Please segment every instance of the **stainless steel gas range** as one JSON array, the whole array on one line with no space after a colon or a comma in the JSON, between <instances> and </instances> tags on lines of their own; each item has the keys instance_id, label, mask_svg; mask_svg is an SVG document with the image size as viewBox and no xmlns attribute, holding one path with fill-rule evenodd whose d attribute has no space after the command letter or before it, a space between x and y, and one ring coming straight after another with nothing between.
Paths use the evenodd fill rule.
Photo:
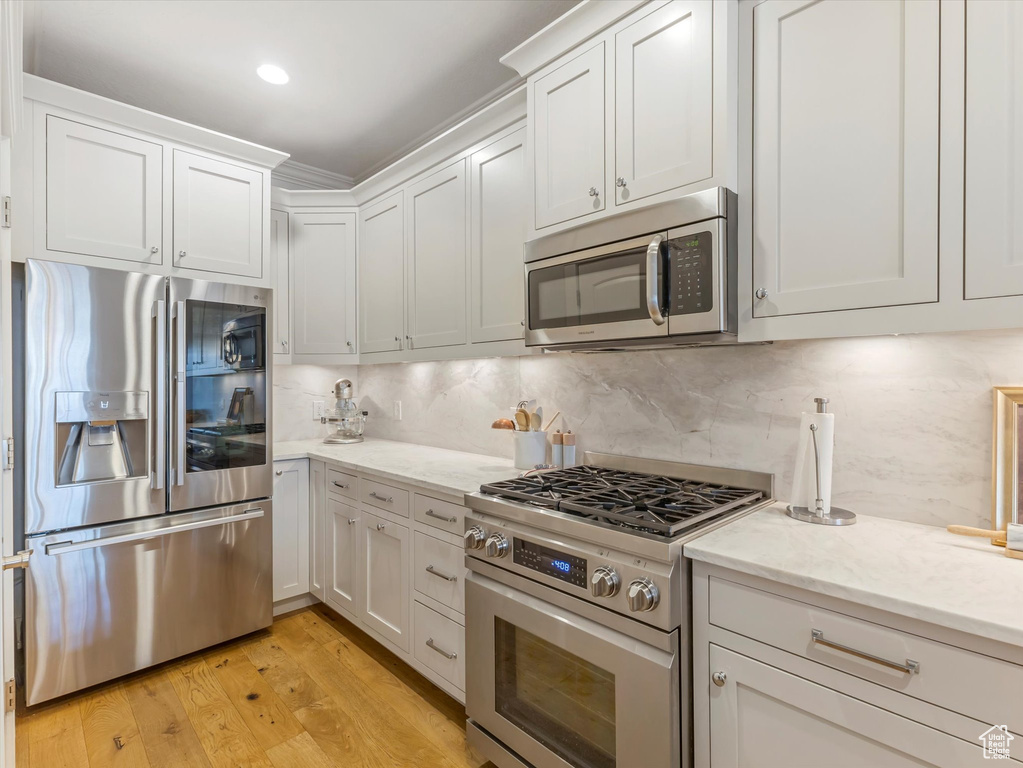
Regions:
<instances>
[{"instance_id":1,"label":"stainless steel gas range","mask_svg":"<svg viewBox=\"0 0 1023 768\"><path fill-rule=\"evenodd\" d=\"M677 768L690 765L691 676L689 563L682 555L684 543L772 501L773 475L587 452L583 466L528 474L516 479L489 484L464 498L471 511L466 517L466 696L469 744L501 768Z\"/></svg>"}]
</instances>

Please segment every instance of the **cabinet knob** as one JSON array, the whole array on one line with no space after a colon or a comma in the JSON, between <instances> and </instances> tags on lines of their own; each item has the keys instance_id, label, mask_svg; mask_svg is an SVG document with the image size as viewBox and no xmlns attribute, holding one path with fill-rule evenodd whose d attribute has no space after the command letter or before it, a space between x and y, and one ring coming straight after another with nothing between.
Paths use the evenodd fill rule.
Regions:
<instances>
[{"instance_id":1,"label":"cabinet knob","mask_svg":"<svg viewBox=\"0 0 1023 768\"><path fill-rule=\"evenodd\" d=\"M620 188L624 188L628 185L627 184L626 180L622 177L618 177L616 180L616 186Z\"/></svg>"},{"instance_id":2,"label":"cabinet knob","mask_svg":"<svg viewBox=\"0 0 1023 768\"><path fill-rule=\"evenodd\" d=\"M152 246L154 247L151 247L150 251L153 255L159 252L159 248L157 246Z\"/></svg>"},{"instance_id":3,"label":"cabinet knob","mask_svg":"<svg viewBox=\"0 0 1023 768\"><path fill-rule=\"evenodd\" d=\"M185 257L186 255L186 251L182 250L180 251L179 252L179 257Z\"/></svg>"},{"instance_id":4,"label":"cabinet knob","mask_svg":"<svg viewBox=\"0 0 1023 768\"><path fill-rule=\"evenodd\" d=\"M589 192L589 196L594 197L598 196L599 194L598 189L595 187L590 187Z\"/></svg>"},{"instance_id":5,"label":"cabinet knob","mask_svg":"<svg viewBox=\"0 0 1023 768\"><path fill-rule=\"evenodd\" d=\"M406 335L406 338L409 351L410 350L414 349L414 346L413 339L410 335Z\"/></svg>"},{"instance_id":6,"label":"cabinet knob","mask_svg":"<svg viewBox=\"0 0 1023 768\"><path fill-rule=\"evenodd\" d=\"M383 531L387 525L383 524L378 524L377 523L376 528L379 531Z\"/></svg>"},{"instance_id":7,"label":"cabinet knob","mask_svg":"<svg viewBox=\"0 0 1023 768\"><path fill-rule=\"evenodd\" d=\"M353 525L356 523L356 519L352 518L348 518L347 521L348 525Z\"/></svg>"},{"instance_id":8,"label":"cabinet knob","mask_svg":"<svg viewBox=\"0 0 1023 768\"><path fill-rule=\"evenodd\" d=\"M758 300L762 300L766 299L768 295L768 291L764 288L758 288L755 293L755 295Z\"/></svg>"},{"instance_id":9,"label":"cabinet knob","mask_svg":"<svg viewBox=\"0 0 1023 768\"><path fill-rule=\"evenodd\" d=\"M353 346L352 342L351 341L347 341L346 343L349 348L352 348Z\"/></svg>"},{"instance_id":10,"label":"cabinet knob","mask_svg":"<svg viewBox=\"0 0 1023 768\"><path fill-rule=\"evenodd\" d=\"M283 470L276 470L275 474L278 476L282 476L283 472Z\"/></svg>"},{"instance_id":11,"label":"cabinet knob","mask_svg":"<svg viewBox=\"0 0 1023 768\"><path fill-rule=\"evenodd\" d=\"M288 345L288 341L286 340L281 340L282 346L287 347Z\"/></svg>"},{"instance_id":12,"label":"cabinet knob","mask_svg":"<svg viewBox=\"0 0 1023 768\"><path fill-rule=\"evenodd\" d=\"M719 671L712 674L712 680L716 686L721 687L725 685L727 678L726 672Z\"/></svg>"}]
</instances>

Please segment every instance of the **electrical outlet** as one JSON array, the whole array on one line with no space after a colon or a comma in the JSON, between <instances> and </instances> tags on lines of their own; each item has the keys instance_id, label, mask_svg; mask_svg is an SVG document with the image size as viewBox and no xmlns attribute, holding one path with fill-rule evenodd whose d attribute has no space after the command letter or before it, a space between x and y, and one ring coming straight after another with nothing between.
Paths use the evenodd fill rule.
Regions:
<instances>
[{"instance_id":1,"label":"electrical outlet","mask_svg":"<svg viewBox=\"0 0 1023 768\"><path fill-rule=\"evenodd\" d=\"M393 403L393 416L394 420L398 421L402 421L402 402L399 400L394 400Z\"/></svg>"},{"instance_id":2,"label":"electrical outlet","mask_svg":"<svg viewBox=\"0 0 1023 768\"><path fill-rule=\"evenodd\" d=\"M325 402L321 400L316 400L318 401L313 401L313 420L319 421L324 415Z\"/></svg>"}]
</instances>

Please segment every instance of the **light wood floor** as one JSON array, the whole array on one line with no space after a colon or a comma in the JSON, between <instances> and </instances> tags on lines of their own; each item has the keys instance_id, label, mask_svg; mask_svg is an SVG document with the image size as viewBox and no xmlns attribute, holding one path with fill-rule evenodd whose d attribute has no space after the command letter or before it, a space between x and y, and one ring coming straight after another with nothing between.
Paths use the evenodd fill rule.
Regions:
<instances>
[{"instance_id":1,"label":"light wood floor","mask_svg":"<svg viewBox=\"0 0 1023 768\"><path fill-rule=\"evenodd\" d=\"M17 718L17 768L103 768L121 766L161 768L200 767L306 768L359 767L476 768L479 764L465 744L464 708L347 622L318 606L278 619L269 630L48 705L38 707Z\"/></svg>"}]
</instances>

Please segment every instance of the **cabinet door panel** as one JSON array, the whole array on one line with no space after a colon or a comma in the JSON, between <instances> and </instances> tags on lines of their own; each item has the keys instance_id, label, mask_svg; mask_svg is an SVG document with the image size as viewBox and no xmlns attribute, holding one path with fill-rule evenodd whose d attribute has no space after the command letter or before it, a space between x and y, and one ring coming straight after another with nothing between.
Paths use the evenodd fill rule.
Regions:
<instances>
[{"instance_id":1,"label":"cabinet door panel","mask_svg":"<svg viewBox=\"0 0 1023 768\"><path fill-rule=\"evenodd\" d=\"M405 299L405 249L403 192L399 192L359 212L359 324L360 350L365 353L399 350L403 348L405 331L404 311Z\"/></svg>"},{"instance_id":2,"label":"cabinet door panel","mask_svg":"<svg viewBox=\"0 0 1023 768\"><path fill-rule=\"evenodd\" d=\"M263 276L263 174L258 171L174 149L173 239L174 245L173 263L176 267L258 278Z\"/></svg>"},{"instance_id":3,"label":"cabinet door panel","mask_svg":"<svg viewBox=\"0 0 1023 768\"><path fill-rule=\"evenodd\" d=\"M701 0L676 0L637 21L617 34L615 43L616 143L616 177L626 184L616 186L616 203L622 204L708 178L712 175L712 91L713 77L712 54L712 4Z\"/></svg>"},{"instance_id":4,"label":"cabinet door panel","mask_svg":"<svg viewBox=\"0 0 1023 768\"><path fill-rule=\"evenodd\" d=\"M710 685L711 768L784 767L872 768L957 768L984 764L980 747L833 690L712 644L710 648L711 673L725 673L724 686Z\"/></svg>"},{"instance_id":5,"label":"cabinet door panel","mask_svg":"<svg viewBox=\"0 0 1023 768\"><path fill-rule=\"evenodd\" d=\"M536 227L541 228L604 209L605 100L604 46L601 42L533 83L534 125L535 204Z\"/></svg>"},{"instance_id":6,"label":"cabinet door panel","mask_svg":"<svg viewBox=\"0 0 1023 768\"><path fill-rule=\"evenodd\" d=\"M290 350L290 298L291 290L290 277L289 222L287 211L271 210L271 230L270 234L271 262L274 279L273 290L274 332L271 347L275 354L288 354Z\"/></svg>"},{"instance_id":7,"label":"cabinet door panel","mask_svg":"<svg viewBox=\"0 0 1023 768\"><path fill-rule=\"evenodd\" d=\"M274 502L273 531L273 601L299 596L309 592L309 481L307 461L274 462L275 475L273 488Z\"/></svg>"},{"instance_id":8,"label":"cabinet door panel","mask_svg":"<svg viewBox=\"0 0 1023 768\"><path fill-rule=\"evenodd\" d=\"M49 115L46 119L46 249L50 250L157 264L162 263L162 213L163 197L162 147L157 144Z\"/></svg>"},{"instance_id":9,"label":"cabinet door panel","mask_svg":"<svg viewBox=\"0 0 1023 768\"><path fill-rule=\"evenodd\" d=\"M525 128L471 155L471 251L472 319L471 341L476 342L498 341L523 338L524 314L523 244L526 238L527 222L525 147Z\"/></svg>"},{"instance_id":10,"label":"cabinet door panel","mask_svg":"<svg viewBox=\"0 0 1023 768\"><path fill-rule=\"evenodd\" d=\"M461 160L408 188L407 221L409 285L408 292L409 330L415 348L438 347L467 343L467 323L466 276L468 272L467 254L465 161Z\"/></svg>"},{"instance_id":11,"label":"cabinet door panel","mask_svg":"<svg viewBox=\"0 0 1023 768\"><path fill-rule=\"evenodd\" d=\"M358 538L361 512L357 509L332 498L327 499L327 543L330 550L328 576L326 587L326 602L336 608L340 608L354 615L356 611L356 598L358 587Z\"/></svg>"},{"instance_id":12,"label":"cabinet door panel","mask_svg":"<svg viewBox=\"0 0 1023 768\"><path fill-rule=\"evenodd\" d=\"M354 354L355 311L356 213L294 213L290 215L291 277L294 301L293 322L293 354Z\"/></svg>"},{"instance_id":13,"label":"cabinet door panel","mask_svg":"<svg viewBox=\"0 0 1023 768\"><path fill-rule=\"evenodd\" d=\"M323 462L310 459L310 577L310 592L321 601L325 600L325 586L327 569L326 542L327 536L326 511L326 469Z\"/></svg>"},{"instance_id":14,"label":"cabinet door panel","mask_svg":"<svg viewBox=\"0 0 1023 768\"><path fill-rule=\"evenodd\" d=\"M1023 7L1015 0L987 0L966 3L966 78L965 298L970 299L1023 294L1023 132Z\"/></svg>"},{"instance_id":15,"label":"cabinet door panel","mask_svg":"<svg viewBox=\"0 0 1023 768\"><path fill-rule=\"evenodd\" d=\"M359 556L360 592L359 617L371 628L405 651L409 651L409 615L410 575L409 571L410 553L408 528L363 511L360 526Z\"/></svg>"},{"instance_id":16,"label":"cabinet door panel","mask_svg":"<svg viewBox=\"0 0 1023 768\"><path fill-rule=\"evenodd\" d=\"M754 78L753 253L755 290L764 289L767 297L754 302L754 315L760 317L937 301L939 12L937 0L865 0L853 3L800 0L770 0L754 8Z\"/></svg>"}]
</instances>

